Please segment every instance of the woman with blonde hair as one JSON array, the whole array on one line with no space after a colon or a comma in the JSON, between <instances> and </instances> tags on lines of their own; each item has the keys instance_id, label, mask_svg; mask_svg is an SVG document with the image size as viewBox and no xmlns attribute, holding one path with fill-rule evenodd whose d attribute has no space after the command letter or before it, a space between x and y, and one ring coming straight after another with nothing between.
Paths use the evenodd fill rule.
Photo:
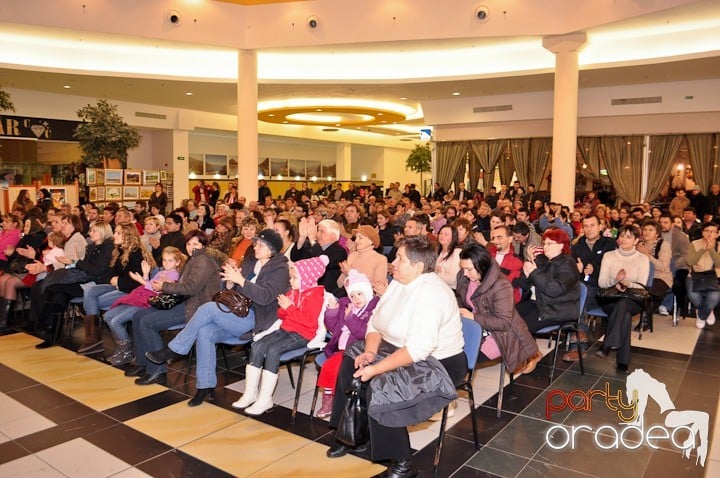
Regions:
<instances>
[{"instance_id":1,"label":"woman with blonde hair","mask_svg":"<svg viewBox=\"0 0 720 478\"><path fill-rule=\"evenodd\" d=\"M143 274L143 261L148 264L150 268L155 267L155 262L151 253L143 246L136 227L131 223L117 225L113 237L114 246L109 263L110 272L104 281L96 281L96 285L85 288L83 296L85 313L84 322L86 335L83 345L78 349L78 353L87 355L102 352L104 349L102 341L102 331L99 326L99 311L108 308L114 301L130 292L139 285L138 281L132 277L132 273Z\"/></svg>"}]
</instances>

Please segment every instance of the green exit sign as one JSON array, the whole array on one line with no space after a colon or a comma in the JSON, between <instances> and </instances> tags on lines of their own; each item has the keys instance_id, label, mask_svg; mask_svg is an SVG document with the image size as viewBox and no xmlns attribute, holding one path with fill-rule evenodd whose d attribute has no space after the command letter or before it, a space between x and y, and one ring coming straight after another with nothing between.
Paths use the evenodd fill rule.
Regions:
<instances>
[{"instance_id":1,"label":"green exit sign","mask_svg":"<svg viewBox=\"0 0 720 478\"><path fill-rule=\"evenodd\" d=\"M178 156L177 159L178 161L182 161L186 159L185 158L184 156Z\"/></svg>"}]
</instances>

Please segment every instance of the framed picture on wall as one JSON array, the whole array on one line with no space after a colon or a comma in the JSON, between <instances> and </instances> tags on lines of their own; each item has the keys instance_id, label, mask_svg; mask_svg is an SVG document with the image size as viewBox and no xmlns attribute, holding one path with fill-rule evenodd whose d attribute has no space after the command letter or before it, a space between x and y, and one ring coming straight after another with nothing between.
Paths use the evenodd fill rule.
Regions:
<instances>
[{"instance_id":1,"label":"framed picture on wall","mask_svg":"<svg viewBox=\"0 0 720 478\"><path fill-rule=\"evenodd\" d=\"M96 169L96 185L101 186L105 184L105 170L103 169Z\"/></svg>"},{"instance_id":2,"label":"framed picture on wall","mask_svg":"<svg viewBox=\"0 0 720 478\"><path fill-rule=\"evenodd\" d=\"M130 210L132 211L134 208L136 203L134 202L136 201L123 201L122 205L126 207Z\"/></svg>"},{"instance_id":3,"label":"framed picture on wall","mask_svg":"<svg viewBox=\"0 0 720 478\"><path fill-rule=\"evenodd\" d=\"M168 179L168 172L164 170L161 170L160 173L160 180L163 181L167 181Z\"/></svg>"},{"instance_id":4,"label":"framed picture on wall","mask_svg":"<svg viewBox=\"0 0 720 478\"><path fill-rule=\"evenodd\" d=\"M105 169L104 172L105 177L104 184L107 185L123 185L123 169Z\"/></svg>"},{"instance_id":5,"label":"framed picture on wall","mask_svg":"<svg viewBox=\"0 0 720 478\"><path fill-rule=\"evenodd\" d=\"M94 204L101 210L106 206L106 203L104 202L98 202Z\"/></svg>"},{"instance_id":6,"label":"framed picture on wall","mask_svg":"<svg viewBox=\"0 0 720 478\"><path fill-rule=\"evenodd\" d=\"M123 191L123 199L126 200L135 200L139 199L139 191L140 187L138 186L124 186Z\"/></svg>"},{"instance_id":7,"label":"framed picture on wall","mask_svg":"<svg viewBox=\"0 0 720 478\"><path fill-rule=\"evenodd\" d=\"M108 201L118 201L122 200L123 189L122 186L107 186L105 192L105 199Z\"/></svg>"},{"instance_id":8,"label":"framed picture on wall","mask_svg":"<svg viewBox=\"0 0 720 478\"><path fill-rule=\"evenodd\" d=\"M154 191L154 186L150 185L146 185L148 186L141 186L140 189L140 199L147 200L149 200L152 195Z\"/></svg>"},{"instance_id":9,"label":"framed picture on wall","mask_svg":"<svg viewBox=\"0 0 720 478\"><path fill-rule=\"evenodd\" d=\"M89 195L88 197L90 202L94 202L93 203L97 201L97 189L99 189L95 186L91 186L90 188L89 186Z\"/></svg>"},{"instance_id":10,"label":"framed picture on wall","mask_svg":"<svg viewBox=\"0 0 720 478\"><path fill-rule=\"evenodd\" d=\"M153 186L160 181L160 172L158 171L144 171L143 174L143 185L151 185Z\"/></svg>"},{"instance_id":11,"label":"framed picture on wall","mask_svg":"<svg viewBox=\"0 0 720 478\"><path fill-rule=\"evenodd\" d=\"M124 172L124 185L142 185L142 172L138 170L129 170L125 169Z\"/></svg>"},{"instance_id":12,"label":"framed picture on wall","mask_svg":"<svg viewBox=\"0 0 720 478\"><path fill-rule=\"evenodd\" d=\"M106 188L103 186L98 186L97 188L96 186L97 192L97 201L103 201L105 200L106 192L105 193Z\"/></svg>"},{"instance_id":13,"label":"framed picture on wall","mask_svg":"<svg viewBox=\"0 0 720 478\"><path fill-rule=\"evenodd\" d=\"M60 187L54 186L56 187L49 188L49 193L50 191L53 207L60 208L67 200L67 191L65 187Z\"/></svg>"},{"instance_id":14,"label":"framed picture on wall","mask_svg":"<svg viewBox=\"0 0 720 478\"><path fill-rule=\"evenodd\" d=\"M96 169L94 168L86 168L86 176L85 174L86 181L86 185L89 186L95 186L97 183L97 178Z\"/></svg>"}]
</instances>

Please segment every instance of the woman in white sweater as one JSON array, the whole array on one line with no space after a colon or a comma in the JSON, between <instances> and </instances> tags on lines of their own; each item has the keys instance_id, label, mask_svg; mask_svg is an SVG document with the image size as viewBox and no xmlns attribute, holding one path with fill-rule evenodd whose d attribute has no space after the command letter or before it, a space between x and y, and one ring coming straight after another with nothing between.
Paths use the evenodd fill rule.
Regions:
<instances>
[{"instance_id":1,"label":"woman in white sweater","mask_svg":"<svg viewBox=\"0 0 720 478\"><path fill-rule=\"evenodd\" d=\"M636 225L624 225L618 231L618 249L605 254L602 259L598 283L600 288L605 288L614 286L621 290L626 288L641 287L637 284L645 285L648 281L650 262L648 258L636 249L640 236L640 231ZM595 354L605 359L611 348L617 348L617 356L616 361L618 371L627 373L630 360L631 318L642 310L642 304L626 298L600 304L604 311L608 314L607 327L604 344Z\"/></svg>"},{"instance_id":2,"label":"woman in white sweater","mask_svg":"<svg viewBox=\"0 0 720 478\"><path fill-rule=\"evenodd\" d=\"M653 220L646 220L642 226L642 237L637 246L637 250L648 258L654 269L652 285L650 292L652 302L650 308L650 312L655 311L662 301L673 285L673 276L670 266L672 259L672 251L670 243L663 240L660 234L660 228L657 222ZM649 318L643 330L652 329L652 313L649 313ZM635 329L639 330L640 324Z\"/></svg>"}]
</instances>

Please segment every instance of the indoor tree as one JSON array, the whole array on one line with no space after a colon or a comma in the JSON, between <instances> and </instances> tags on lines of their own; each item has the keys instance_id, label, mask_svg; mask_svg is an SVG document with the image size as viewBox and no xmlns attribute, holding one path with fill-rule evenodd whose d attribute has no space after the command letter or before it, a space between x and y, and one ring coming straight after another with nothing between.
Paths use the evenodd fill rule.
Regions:
<instances>
[{"instance_id":1,"label":"indoor tree","mask_svg":"<svg viewBox=\"0 0 720 478\"><path fill-rule=\"evenodd\" d=\"M15 111L14 105L11 100L9 93L8 93L0 88L0 111Z\"/></svg>"},{"instance_id":2,"label":"indoor tree","mask_svg":"<svg viewBox=\"0 0 720 478\"><path fill-rule=\"evenodd\" d=\"M423 145L416 145L409 155L406 160L406 165L405 169L418 173L420 173L420 179L421 185L420 189L424 195L424 191L423 173L431 172L431 152L429 144Z\"/></svg>"},{"instance_id":3,"label":"indoor tree","mask_svg":"<svg viewBox=\"0 0 720 478\"><path fill-rule=\"evenodd\" d=\"M128 150L135 148L140 145L141 135L137 129L127 124L117 112L117 106L109 103L106 99L99 99L96 105L87 105L76 112L83 121L76 129L73 136L78 142L84 154L82 158L83 164L87 167L108 167L108 160L118 160L120 169L127 166Z\"/></svg>"}]
</instances>

